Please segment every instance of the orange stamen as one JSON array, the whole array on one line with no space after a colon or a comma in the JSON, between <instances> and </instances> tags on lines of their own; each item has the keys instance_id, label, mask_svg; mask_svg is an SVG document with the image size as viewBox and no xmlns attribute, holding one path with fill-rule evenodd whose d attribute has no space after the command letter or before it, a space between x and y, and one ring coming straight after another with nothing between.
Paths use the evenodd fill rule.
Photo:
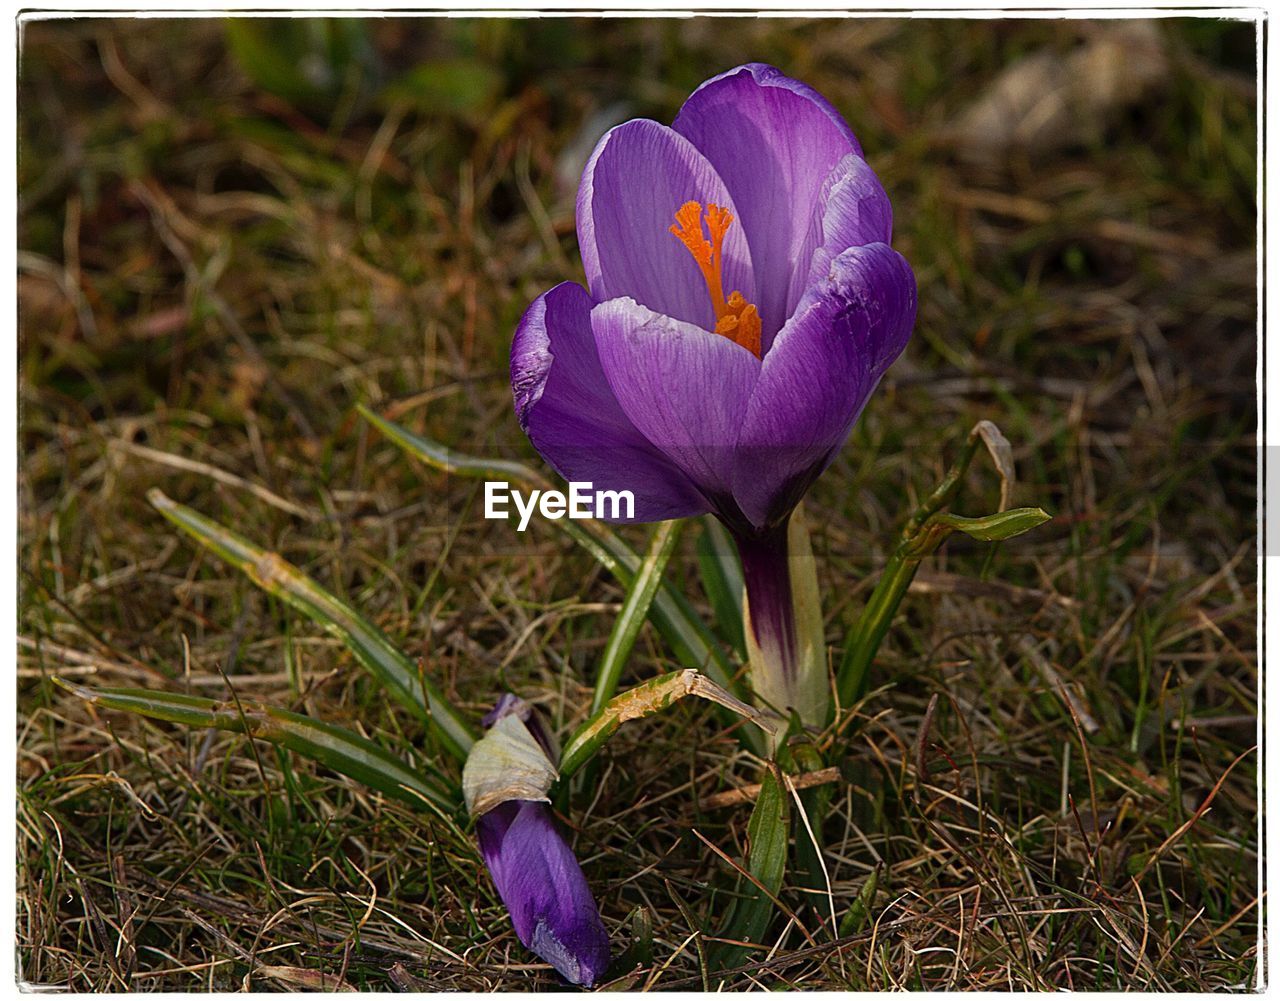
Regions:
<instances>
[{"instance_id":1,"label":"orange stamen","mask_svg":"<svg viewBox=\"0 0 1280 1001\"><path fill-rule=\"evenodd\" d=\"M676 225L670 226L670 231L687 249L697 264L707 285L716 317L715 332L724 335L760 357L761 321L756 307L748 303L739 291L733 291L726 302L722 282L722 247L725 236L735 217L727 210L714 204L708 204L705 216L708 239L703 230L702 205L695 201L687 201L675 214Z\"/></svg>"},{"instance_id":2,"label":"orange stamen","mask_svg":"<svg viewBox=\"0 0 1280 1001\"><path fill-rule=\"evenodd\" d=\"M742 346L752 351L757 357L761 357L761 339L762 325L756 306L746 302L740 292L735 291L729 297L726 313L717 320L716 332L728 336Z\"/></svg>"}]
</instances>

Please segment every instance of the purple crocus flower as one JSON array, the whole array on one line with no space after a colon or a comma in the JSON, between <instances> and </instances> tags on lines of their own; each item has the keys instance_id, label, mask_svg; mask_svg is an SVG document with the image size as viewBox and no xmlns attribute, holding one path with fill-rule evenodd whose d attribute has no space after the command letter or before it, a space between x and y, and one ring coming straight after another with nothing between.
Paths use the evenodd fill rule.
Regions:
<instances>
[{"instance_id":1,"label":"purple crocus flower","mask_svg":"<svg viewBox=\"0 0 1280 1001\"><path fill-rule=\"evenodd\" d=\"M586 879L546 800L545 790L554 776L558 750L530 705L507 693L483 720L489 732L475 744L464 769L463 783L470 810L477 814L476 827L481 854L522 944L550 964L570 983L591 987L604 972L609 962L609 940Z\"/></svg>"},{"instance_id":2,"label":"purple crocus flower","mask_svg":"<svg viewBox=\"0 0 1280 1001\"><path fill-rule=\"evenodd\" d=\"M880 378L905 347L917 309L912 268L891 246L891 203L844 119L819 93L770 66L749 63L712 78L693 91L670 127L644 119L623 123L602 137L584 171L577 202L577 226L588 289L567 281L538 297L523 316L512 344L511 375L517 416L536 448L566 479L634 493L634 521L654 521L712 512L732 531L741 553L754 639L782 676L769 690L784 694L798 682L796 625L788 567L788 520L801 498L838 452Z\"/></svg>"}]
</instances>

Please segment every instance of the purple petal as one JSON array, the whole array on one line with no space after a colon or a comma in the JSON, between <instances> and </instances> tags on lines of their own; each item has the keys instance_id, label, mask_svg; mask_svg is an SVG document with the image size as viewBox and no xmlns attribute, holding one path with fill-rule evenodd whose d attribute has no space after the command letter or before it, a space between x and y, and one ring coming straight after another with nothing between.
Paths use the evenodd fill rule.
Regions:
<instances>
[{"instance_id":1,"label":"purple petal","mask_svg":"<svg viewBox=\"0 0 1280 1001\"><path fill-rule=\"evenodd\" d=\"M734 496L747 519L758 527L776 523L787 514L839 450L884 370L904 349L916 312L916 283L908 262L884 244L851 248L832 260L829 272L803 297L795 313L764 360L739 440L738 468L734 478Z\"/></svg>"},{"instance_id":2,"label":"purple petal","mask_svg":"<svg viewBox=\"0 0 1280 1001\"><path fill-rule=\"evenodd\" d=\"M532 713L532 707L522 699L512 693L502 693L493 709L484 715L481 721L484 728L492 727L497 721L509 715L518 715L522 721L526 721Z\"/></svg>"},{"instance_id":3,"label":"purple petal","mask_svg":"<svg viewBox=\"0 0 1280 1001\"><path fill-rule=\"evenodd\" d=\"M755 272L758 308L763 322L763 345L767 346L792 313L802 290L791 282L796 270L807 275L814 244L809 242L811 217L827 177L846 155L862 153L857 140L839 113L815 90L768 65L753 63L730 70L703 83L685 102L672 126L702 152L723 180L733 198L748 240Z\"/></svg>"},{"instance_id":4,"label":"purple petal","mask_svg":"<svg viewBox=\"0 0 1280 1001\"><path fill-rule=\"evenodd\" d=\"M600 363L590 317L593 301L580 286L567 281L539 297L527 310L516 331L511 350L511 379L517 417L536 448L567 481L592 482L598 490L632 489L635 497L635 521L644 522L691 516L708 511L707 505L682 473L634 427L612 393Z\"/></svg>"},{"instance_id":5,"label":"purple petal","mask_svg":"<svg viewBox=\"0 0 1280 1001\"><path fill-rule=\"evenodd\" d=\"M567 981L589 987L605 972L609 961L608 937L582 870L545 803L511 800L482 815L476 823L481 853L510 916L518 937L524 945L555 968Z\"/></svg>"},{"instance_id":6,"label":"purple petal","mask_svg":"<svg viewBox=\"0 0 1280 1001\"><path fill-rule=\"evenodd\" d=\"M761 369L760 362L752 352L726 337L649 310L628 297L599 304L590 315L604 372L623 411L644 436L682 470L710 502L727 497L731 490L735 448L746 405Z\"/></svg>"},{"instance_id":7,"label":"purple petal","mask_svg":"<svg viewBox=\"0 0 1280 1001\"><path fill-rule=\"evenodd\" d=\"M716 323L711 299L701 272L690 253L670 231L677 210L687 201L716 204L738 216L729 192L706 158L684 137L656 122L640 119L615 127L602 138L584 172L577 200L578 237L589 289L597 302L628 295L655 311L712 329ZM724 240L722 276L725 296L736 288L751 302L754 291L750 253L741 225L731 225Z\"/></svg>"},{"instance_id":8,"label":"purple petal","mask_svg":"<svg viewBox=\"0 0 1280 1001\"><path fill-rule=\"evenodd\" d=\"M892 206L876 174L861 157L851 154L841 161L824 182L809 240L814 248L808 273L802 277L798 271L793 276L793 290L797 301L805 288L819 281L830 269L831 261L850 247L891 242L892 220ZM797 289L794 284L798 279L803 284Z\"/></svg>"}]
</instances>

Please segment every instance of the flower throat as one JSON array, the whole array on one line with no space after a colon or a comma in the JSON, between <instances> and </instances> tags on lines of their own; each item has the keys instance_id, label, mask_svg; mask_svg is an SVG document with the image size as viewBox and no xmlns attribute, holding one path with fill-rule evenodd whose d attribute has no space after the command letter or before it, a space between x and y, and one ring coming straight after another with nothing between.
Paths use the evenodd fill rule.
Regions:
<instances>
[{"instance_id":1,"label":"flower throat","mask_svg":"<svg viewBox=\"0 0 1280 1001\"><path fill-rule=\"evenodd\" d=\"M739 290L733 291L726 301L722 284L722 248L724 237L734 218L727 210L709 202L705 214L706 230L710 240L704 234L702 205L696 201L687 201L675 214L676 223L669 230L688 250L697 264L706 283L716 315L715 332L727 337L757 356L761 356L761 320L756 306L747 302Z\"/></svg>"}]
</instances>

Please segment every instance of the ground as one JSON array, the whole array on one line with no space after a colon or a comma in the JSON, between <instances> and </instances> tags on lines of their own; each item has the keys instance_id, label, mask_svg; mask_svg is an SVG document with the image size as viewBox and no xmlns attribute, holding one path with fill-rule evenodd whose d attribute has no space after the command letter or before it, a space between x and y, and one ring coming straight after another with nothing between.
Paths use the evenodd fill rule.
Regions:
<instances>
[{"instance_id":1,"label":"ground","mask_svg":"<svg viewBox=\"0 0 1280 1001\"><path fill-rule=\"evenodd\" d=\"M954 539L923 567L872 670L872 690L846 734L825 837L830 889L727 978L728 987L1244 990L1258 977L1256 402L1256 74L1253 24L1172 18L1112 50L1112 73L1078 68L1113 40L1114 23L859 19L825 21L701 20L386 20L364 23L58 20L24 26L19 128L20 506L17 913L21 978L77 990L309 989L555 989L557 978L518 944L465 827L430 820L306 761L232 734L196 732L91 708L49 679L259 698L358 729L407 758L422 754L422 727L369 683L340 643L177 534L145 501L152 486L276 550L354 604L415 656L473 719L507 688L537 702L563 731L588 710L593 670L624 592L581 550L543 522L523 534L483 518L477 485L415 465L355 413L358 402L464 451L540 464L513 416L505 361L515 320L538 292L581 273L572 219L577 173L596 136L623 117L669 119L699 80L750 58L773 63L820 89L847 117L895 203L895 245L916 268L921 305L914 337L808 502L833 654L838 652L913 501L932 487L976 420L994 420L1015 447L1018 503L1045 507L1053 521L998 548ZM709 709L686 705L619 731L590 789L565 814L618 956L609 976L634 989L703 988L729 867L706 844L741 858L750 804L710 808L709 796L757 781L757 767ZM1041 93L1056 127L1011 141L991 88L1009 68L1070 83ZM710 617L696 566L697 524L687 525L667 575ZM632 681L672 668L672 653L647 625L625 672ZM976 464L956 510L992 511L998 481Z\"/></svg>"}]
</instances>

